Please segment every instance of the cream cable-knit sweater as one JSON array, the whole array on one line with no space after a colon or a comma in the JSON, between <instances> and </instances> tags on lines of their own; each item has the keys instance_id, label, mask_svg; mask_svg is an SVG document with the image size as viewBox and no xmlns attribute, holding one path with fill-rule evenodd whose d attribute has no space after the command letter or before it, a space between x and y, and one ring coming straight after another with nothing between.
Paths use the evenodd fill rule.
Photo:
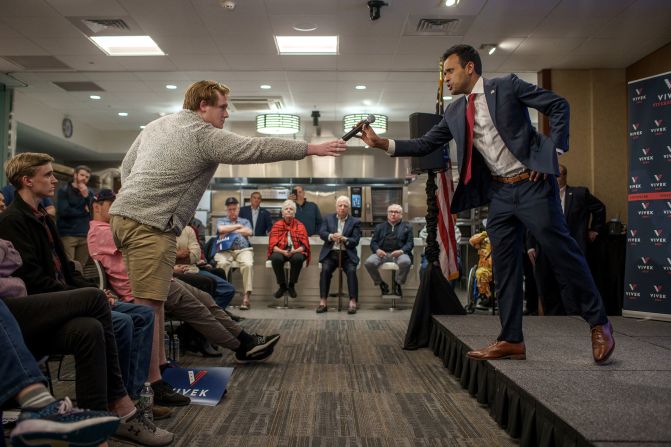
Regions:
<instances>
[{"instance_id":1,"label":"cream cable-knit sweater","mask_svg":"<svg viewBox=\"0 0 671 447\"><path fill-rule=\"evenodd\" d=\"M224 130L218 129L203 121L197 113L186 109L150 122L136 139L123 160L121 168L122 187L110 210L110 214L129 218L164 231L173 231L178 234L191 219L202 196L220 163L237 164L267 163L285 160L298 160L307 156L307 142L277 138L257 138L240 136Z\"/></svg>"}]
</instances>

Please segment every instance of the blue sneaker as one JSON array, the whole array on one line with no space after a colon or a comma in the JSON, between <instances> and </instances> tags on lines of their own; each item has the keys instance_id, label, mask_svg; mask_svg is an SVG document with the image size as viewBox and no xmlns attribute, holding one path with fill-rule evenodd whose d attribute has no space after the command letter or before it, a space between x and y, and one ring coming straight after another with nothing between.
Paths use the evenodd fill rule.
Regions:
<instances>
[{"instance_id":1,"label":"blue sneaker","mask_svg":"<svg viewBox=\"0 0 671 447\"><path fill-rule=\"evenodd\" d=\"M100 411L92 411L75 408L69 398L66 397L41 408L24 408L19 417L16 427L11 433L11 445L26 447L40 445L85 446L96 446L106 441L116 430L120 422L119 418L111 413Z\"/></svg>"}]
</instances>

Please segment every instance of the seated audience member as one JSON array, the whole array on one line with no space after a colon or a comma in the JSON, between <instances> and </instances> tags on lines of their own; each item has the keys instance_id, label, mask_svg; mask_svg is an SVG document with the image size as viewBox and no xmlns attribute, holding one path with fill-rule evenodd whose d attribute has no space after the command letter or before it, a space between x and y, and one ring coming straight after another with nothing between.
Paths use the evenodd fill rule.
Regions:
<instances>
[{"instance_id":1,"label":"seated audience member","mask_svg":"<svg viewBox=\"0 0 671 447\"><path fill-rule=\"evenodd\" d=\"M96 446L103 442L116 431L119 425L119 418L111 413L78 409L74 407L68 397L57 401L49 392L45 385L47 381L41 372L33 356L24 343L20 327L5 304L0 299L0 325L3 329L0 333L0 350L4 353L0 365L0 406L15 398L21 409L17 424L10 434L13 445L53 445L67 441L70 445L85 446Z\"/></svg>"},{"instance_id":2,"label":"seated audience member","mask_svg":"<svg viewBox=\"0 0 671 447\"><path fill-rule=\"evenodd\" d=\"M250 309L250 299L253 287L253 249L248 238L253 235L251 223L246 219L239 217L239 201L234 197L228 197L225 202L227 216L218 220L217 227L218 240L217 245L217 252L214 257L217 267L225 270L228 279L232 262L237 261L242 275L244 292L240 310L246 310Z\"/></svg>"},{"instance_id":3,"label":"seated audience member","mask_svg":"<svg viewBox=\"0 0 671 447\"><path fill-rule=\"evenodd\" d=\"M382 280L379 269L384 262L395 262L399 268L396 278L396 284L392 285L393 289L392 294L402 296L401 287L406 281L412 262L413 257L412 252L414 245L412 229L409 223L402 221L402 207L396 203L388 206L387 221L376 225L370 244L372 253L363 264L373 280L375 285L379 286L383 295L389 294L389 286Z\"/></svg>"},{"instance_id":4,"label":"seated audience member","mask_svg":"<svg viewBox=\"0 0 671 447\"><path fill-rule=\"evenodd\" d=\"M4 210L5 212L6 207L4 195L1 191L0 193L0 212L1 214Z\"/></svg>"},{"instance_id":5,"label":"seated audience member","mask_svg":"<svg viewBox=\"0 0 671 447\"><path fill-rule=\"evenodd\" d=\"M201 249L203 249L206 242L206 230L205 226L201 220L195 217L195 214L189 223L189 224L194 230L197 236L199 242L201 246Z\"/></svg>"},{"instance_id":6,"label":"seated audience member","mask_svg":"<svg viewBox=\"0 0 671 447\"><path fill-rule=\"evenodd\" d=\"M36 357L54 354L73 354L75 361L76 378L75 385L78 404L83 407L98 411L110 410L122 419L115 436L123 437L141 445L159 446L169 444L173 439L173 434L159 428L145 418L142 412L136 409L123 384L110 310L105 293L95 288L86 288L26 296L26 288L22 279L9 276L22 265L21 257L10 242L0 239L0 306L6 306L18 324L28 349ZM0 381L17 374L17 368L12 368L10 374L4 371L5 360L11 353L0 343L4 358L0 363ZM63 416L72 411L69 400L61 401ZM71 420L77 420L77 414L70 414ZM1 326L6 330L10 326L4 322ZM9 334L15 331L9 330L1 333ZM37 401L29 406L40 406ZM27 424L26 433L32 425ZM63 424L61 430L68 430ZM47 406L46 411L53 410Z\"/></svg>"},{"instance_id":7,"label":"seated audience member","mask_svg":"<svg viewBox=\"0 0 671 447\"><path fill-rule=\"evenodd\" d=\"M295 218L296 206L292 200L285 200L282 205L282 218L273 225L269 237L267 256L271 262L279 288L274 294L275 298L280 298L287 291L292 298L296 298L297 294L294 287L298 279L304 260L309 264L311 252L308 235L304 225ZM284 271L284 264L287 260L290 264L290 272L289 283L287 284Z\"/></svg>"},{"instance_id":8,"label":"seated audience member","mask_svg":"<svg viewBox=\"0 0 671 447\"><path fill-rule=\"evenodd\" d=\"M89 256L86 241L86 237L91 216L91 205L93 197L93 192L87 185L91 175L91 169L84 165L75 167L72 182L57 190L57 211L56 218L58 231L68 259L77 261L83 266L87 263Z\"/></svg>"},{"instance_id":9,"label":"seated audience member","mask_svg":"<svg viewBox=\"0 0 671 447\"><path fill-rule=\"evenodd\" d=\"M201 260L202 256L202 252L195 233L193 229L189 226L185 226L181 234L176 239L176 262L173 270L178 273L192 273L207 277L215 282L215 290L213 297L219 306L224 309L228 306L235 294L235 288L228 281L217 275L207 270L198 268L198 264Z\"/></svg>"},{"instance_id":10,"label":"seated audience member","mask_svg":"<svg viewBox=\"0 0 671 447\"><path fill-rule=\"evenodd\" d=\"M27 286L29 294L44 293L97 286L86 281L80 273L74 270L73 265L66 257L62 243L53 223L39 204L41 198L53 195L56 182L51 164L53 158L46 154L22 153L11 158L6 165L6 173L10 182L16 186L17 192L12 204L0 216L0 237L10 241L21 255L24 264L14 274L23 280ZM131 396L136 396L147 378L148 366L147 360L152 350L148 335L153 333L154 318L151 310L146 307L128 303L116 303L114 297L108 293L108 298L113 305L112 315L121 369L127 390ZM188 399L169 390L177 402ZM148 378L149 382L161 382L160 376Z\"/></svg>"},{"instance_id":11,"label":"seated audience member","mask_svg":"<svg viewBox=\"0 0 671 447\"><path fill-rule=\"evenodd\" d=\"M172 280L164 309L176 318L188 323L211 342L234 351L237 359L242 362L263 360L272 354L274 346L279 340L279 335L264 336L247 333L224 312L214 301L210 295L179 280ZM123 302L130 302L134 300L126 267L123 260L123 256L114 243L113 236L109 222L109 209L114 197L109 190L101 190L93 204L93 215L88 236L88 243L91 256L102 264L111 287ZM160 360L163 365L167 364L164 353Z\"/></svg>"},{"instance_id":12,"label":"seated audience member","mask_svg":"<svg viewBox=\"0 0 671 447\"><path fill-rule=\"evenodd\" d=\"M5 206L9 206L11 203L14 197L16 189L10 182L1 189L0 188L0 193L4 198ZM56 208L52 199L48 197L41 199L40 203L47 213L52 217L56 217Z\"/></svg>"},{"instance_id":13,"label":"seated audience member","mask_svg":"<svg viewBox=\"0 0 671 447\"><path fill-rule=\"evenodd\" d=\"M347 314L355 314L357 309L358 291L358 283L356 270L359 260L356 249L359 243L361 234L360 225L360 219L353 217L349 214L350 208L350 199L346 196L341 196L336 199L336 213L327 215L322 222L320 232L321 239L325 242L320 253L320 261L322 265L322 270L320 276L320 303L316 311L318 313L328 312L327 301L331 280L333 273L341 265L347 277L347 283L350 300Z\"/></svg>"},{"instance_id":14,"label":"seated audience member","mask_svg":"<svg viewBox=\"0 0 671 447\"><path fill-rule=\"evenodd\" d=\"M262 198L261 193L255 190L250 197L250 206L241 207L239 213L240 217L246 219L251 223L254 236L266 236L269 232L273 224L271 215L268 211L260 206Z\"/></svg>"}]
</instances>

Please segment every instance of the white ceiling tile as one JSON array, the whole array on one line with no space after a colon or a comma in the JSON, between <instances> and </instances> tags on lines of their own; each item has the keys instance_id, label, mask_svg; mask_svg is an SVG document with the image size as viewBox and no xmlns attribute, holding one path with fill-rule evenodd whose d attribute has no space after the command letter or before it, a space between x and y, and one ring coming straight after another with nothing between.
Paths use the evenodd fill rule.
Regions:
<instances>
[{"instance_id":1,"label":"white ceiling tile","mask_svg":"<svg viewBox=\"0 0 671 447\"><path fill-rule=\"evenodd\" d=\"M393 63L394 70L409 71L429 71L438 70L438 64L435 54L422 53L420 54L407 54L394 56Z\"/></svg>"},{"instance_id":2,"label":"white ceiling tile","mask_svg":"<svg viewBox=\"0 0 671 447\"><path fill-rule=\"evenodd\" d=\"M205 70L226 70L232 68L224 61L223 57L218 54L196 54L181 53L177 54L172 54L168 56L178 70L187 70L192 67L197 66Z\"/></svg>"},{"instance_id":3,"label":"white ceiling tile","mask_svg":"<svg viewBox=\"0 0 671 447\"><path fill-rule=\"evenodd\" d=\"M148 70L155 71L166 70L175 71L178 69L167 56L148 56L126 57L121 56L114 59L118 59L118 63L127 70L136 71Z\"/></svg>"},{"instance_id":4,"label":"white ceiling tile","mask_svg":"<svg viewBox=\"0 0 671 447\"><path fill-rule=\"evenodd\" d=\"M281 59L282 67L287 70L336 70L337 59L336 56L279 56Z\"/></svg>"},{"instance_id":5,"label":"white ceiling tile","mask_svg":"<svg viewBox=\"0 0 671 447\"><path fill-rule=\"evenodd\" d=\"M80 31L75 28L68 20L60 16L55 16L51 17L16 17L11 19L11 26L25 36L36 37L48 37L71 38L76 38L81 36Z\"/></svg>"},{"instance_id":6,"label":"white ceiling tile","mask_svg":"<svg viewBox=\"0 0 671 447\"><path fill-rule=\"evenodd\" d=\"M119 17L124 16L128 13L117 1L113 0L98 1L94 0L44 0L60 14L64 16L84 16Z\"/></svg>"},{"instance_id":7,"label":"white ceiling tile","mask_svg":"<svg viewBox=\"0 0 671 447\"><path fill-rule=\"evenodd\" d=\"M497 0L495 1L488 1L478 16L488 17L486 16L512 17L516 19L523 16L544 17L552 11L562 0Z\"/></svg>"},{"instance_id":8,"label":"white ceiling tile","mask_svg":"<svg viewBox=\"0 0 671 447\"><path fill-rule=\"evenodd\" d=\"M33 38L34 42L51 53L51 54L72 55L78 55L82 56L91 55L103 55L102 51L88 39L82 35L78 37L68 38L44 37L37 37Z\"/></svg>"},{"instance_id":9,"label":"white ceiling tile","mask_svg":"<svg viewBox=\"0 0 671 447\"><path fill-rule=\"evenodd\" d=\"M577 19L586 18L608 18L615 17L638 0L610 0L606 3L602 0L563 0L550 12L550 17L554 17L568 19L572 22Z\"/></svg>"},{"instance_id":10,"label":"white ceiling tile","mask_svg":"<svg viewBox=\"0 0 671 447\"><path fill-rule=\"evenodd\" d=\"M273 70L282 67L282 61L281 56L274 54L267 55L251 54L224 54L224 59L229 66L233 67L237 70L265 70L269 69Z\"/></svg>"},{"instance_id":11,"label":"white ceiling tile","mask_svg":"<svg viewBox=\"0 0 671 447\"><path fill-rule=\"evenodd\" d=\"M339 53L342 55L355 55L360 54L364 55L373 54L392 54L396 53L399 43L400 37L382 36L356 36L341 34L339 37Z\"/></svg>"},{"instance_id":12,"label":"white ceiling tile","mask_svg":"<svg viewBox=\"0 0 671 447\"><path fill-rule=\"evenodd\" d=\"M2 0L2 14L4 18L27 17L54 17L58 15L56 11L46 2L42 0Z\"/></svg>"},{"instance_id":13,"label":"white ceiling tile","mask_svg":"<svg viewBox=\"0 0 671 447\"><path fill-rule=\"evenodd\" d=\"M225 57L231 54L278 55L273 35L269 33L259 33L258 35L254 34L242 39L236 36L230 35L218 35L213 38L216 46Z\"/></svg>"},{"instance_id":14,"label":"white ceiling tile","mask_svg":"<svg viewBox=\"0 0 671 447\"><path fill-rule=\"evenodd\" d=\"M74 69L82 71L96 71L117 70L122 71L124 68L115 57L112 57L101 54L97 55L88 55L84 56L74 55L59 55L55 56ZM123 74L119 74L119 76L123 76Z\"/></svg>"},{"instance_id":15,"label":"white ceiling tile","mask_svg":"<svg viewBox=\"0 0 671 447\"><path fill-rule=\"evenodd\" d=\"M449 47L462 43L462 37L459 36L453 37L414 36L405 36L400 39L398 46L397 54L404 54L431 53L435 54L436 60L439 60L442 55Z\"/></svg>"},{"instance_id":16,"label":"white ceiling tile","mask_svg":"<svg viewBox=\"0 0 671 447\"><path fill-rule=\"evenodd\" d=\"M49 52L29 39L24 37L8 37L10 38L0 38L0 56L5 55L9 56L28 55L49 55Z\"/></svg>"},{"instance_id":17,"label":"white ceiling tile","mask_svg":"<svg viewBox=\"0 0 671 447\"><path fill-rule=\"evenodd\" d=\"M573 51L585 42L586 38L552 38L530 37L532 38L525 39L514 52L512 56L522 56L533 55L546 56L550 54L565 54Z\"/></svg>"},{"instance_id":18,"label":"white ceiling tile","mask_svg":"<svg viewBox=\"0 0 671 447\"><path fill-rule=\"evenodd\" d=\"M394 68L393 66L394 56L391 54L374 54L364 55L358 54L356 55L341 55L337 56L336 65L337 70L343 71L346 70L359 70L363 68L369 68L374 67L375 69L387 71Z\"/></svg>"},{"instance_id":19,"label":"white ceiling tile","mask_svg":"<svg viewBox=\"0 0 671 447\"><path fill-rule=\"evenodd\" d=\"M552 15L543 21L531 35L534 37L556 37L554 38L566 37L570 38L575 37L589 37L594 35L595 31L608 24L611 20L610 18L600 17L575 17L570 20L556 15Z\"/></svg>"},{"instance_id":20,"label":"white ceiling tile","mask_svg":"<svg viewBox=\"0 0 671 447\"><path fill-rule=\"evenodd\" d=\"M170 55L174 53L207 54L218 53L218 48L215 44L213 39L209 37L168 36L161 36L154 39L164 52Z\"/></svg>"}]
</instances>

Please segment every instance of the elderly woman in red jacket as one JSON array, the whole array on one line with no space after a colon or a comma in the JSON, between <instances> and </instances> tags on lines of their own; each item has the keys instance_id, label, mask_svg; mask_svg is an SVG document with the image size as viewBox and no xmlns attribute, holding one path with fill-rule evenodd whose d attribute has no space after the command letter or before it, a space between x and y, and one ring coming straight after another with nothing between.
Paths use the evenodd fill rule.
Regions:
<instances>
[{"instance_id":1,"label":"elderly woman in red jacket","mask_svg":"<svg viewBox=\"0 0 671 447\"><path fill-rule=\"evenodd\" d=\"M295 219L296 205L292 200L286 200L282 205L282 218L273 225L269 234L268 251L268 258L271 262L280 288L274 293L275 298L281 298L287 290L292 299L297 296L294 286L297 281L304 261L310 262L310 245L306 228L299 220ZM287 260L291 265L289 283L287 284L283 268Z\"/></svg>"}]
</instances>

